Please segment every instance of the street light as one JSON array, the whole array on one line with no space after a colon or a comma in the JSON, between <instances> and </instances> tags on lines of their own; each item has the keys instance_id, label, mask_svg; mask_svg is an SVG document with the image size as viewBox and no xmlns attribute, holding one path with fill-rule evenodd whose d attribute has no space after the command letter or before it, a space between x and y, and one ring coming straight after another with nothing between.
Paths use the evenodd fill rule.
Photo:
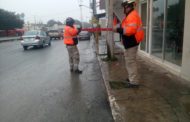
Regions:
<instances>
[{"instance_id":1,"label":"street light","mask_svg":"<svg viewBox=\"0 0 190 122\"><path fill-rule=\"evenodd\" d=\"M83 6L79 5L80 9L81 19L81 23L83 20L82 11L82 7Z\"/></svg>"},{"instance_id":2,"label":"street light","mask_svg":"<svg viewBox=\"0 0 190 122\"><path fill-rule=\"evenodd\" d=\"M92 9L88 6L80 4L79 7L82 7L83 6L87 8Z\"/></svg>"}]
</instances>

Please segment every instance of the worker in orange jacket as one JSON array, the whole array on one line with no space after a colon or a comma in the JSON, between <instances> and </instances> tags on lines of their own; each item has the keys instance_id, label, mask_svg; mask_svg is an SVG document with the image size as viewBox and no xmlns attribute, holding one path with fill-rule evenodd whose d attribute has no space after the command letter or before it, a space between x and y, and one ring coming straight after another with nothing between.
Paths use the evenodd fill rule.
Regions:
<instances>
[{"instance_id":1,"label":"worker in orange jacket","mask_svg":"<svg viewBox=\"0 0 190 122\"><path fill-rule=\"evenodd\" d=\"M83 72L80 70L79 69L79 60L80 62L78 47L77 48L78 40L77 35L80 33L81 29L82 28L76 28L76 26L74 24L75 22L73 18L69 17L66 20L66 26L64 28L64 44L66 44L66 47L68 51L69 56L70 70L72 72L74 72L80 74Z\"/></svg>"},{"instance_id":2,"label":"worker in orange jacket","mask_svg":"<svg viewBox=\"0 0 190 122\"><path fill-rule=\"evenodd\" d=\"M140 87L139 86L139 76L137 70L137 66L136 57L139 43L143 40L144 36L144 32L142 28L142 22L140 17L137 11L134 9L135 5L136 5L135 0L123 0L122 5L124 9L124 14L126 15L122 21L122 23L116 26L114 26L113 30L116 32L120 33L122 37L122 42L124 46L125 50L124 52L126 67L128 74L127 83L127 87L132 88Z\"/></svg>"}]
</instances>

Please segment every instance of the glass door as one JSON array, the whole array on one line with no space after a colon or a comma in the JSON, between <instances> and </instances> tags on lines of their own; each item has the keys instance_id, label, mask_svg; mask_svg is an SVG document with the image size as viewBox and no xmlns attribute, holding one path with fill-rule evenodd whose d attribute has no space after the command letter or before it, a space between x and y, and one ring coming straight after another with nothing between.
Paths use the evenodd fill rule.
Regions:
<instances>
[{"instance_id":1,"label":"glass door","mask_svg":"<svg viewBox=\"0 0 190 122\"><path fill-rule=\"evenodd\" d=\"M165 0L153 0L152 17L152 39L151 54L161 59L163 59L163 48L164 32L164 18L165 14L164 10Z\"/></svg>"},{"instance_id":2,"label":"glass door","mask_svg":"<svg viewBox=\"0 0 190 122\"><path fill-rule=\"evenodd\" d=\"M186 0L153 0L152 17L152 39L151 54L159 58L164 61L165 61L181 66L182 59L183 39L184 21L185 1Z\"/></svg>"},{"instance_id":3,"label":"glass door","mask_svg":"<svg viewBox=\"0 0 190 122\"><path fill-rule=\"evenodd\" d=\"M182 61L182 57L183 41L183 36L184 24L185 0L169 0L167 1L166 16L166 22L165 46L165 51L164 55L165 60L166 60L177 65L181 66Z\"/></svg>"},{"instance_id":4,"label":"glass door","mask_svg":"<svg viewBox=\"0 0 190 122\"><path fill-rule=\"evenodd\" d=\"M148 13L147 8L147 0L142 0L144 1L140 1L140 13L142 21L143 27L145 33L145 37L143 41L141 42L140 49L146 52L148 52L148 23L147 19L148 21L147 15L147 11Z\"/></svg>"}]
</instances>

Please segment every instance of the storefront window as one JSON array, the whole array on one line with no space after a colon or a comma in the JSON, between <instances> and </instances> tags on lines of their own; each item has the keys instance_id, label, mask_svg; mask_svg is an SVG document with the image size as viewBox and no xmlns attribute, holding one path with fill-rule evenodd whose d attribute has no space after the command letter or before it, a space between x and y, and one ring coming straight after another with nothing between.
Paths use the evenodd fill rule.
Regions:
<instances>
[{"instance_id":1,"label":"storefront window","mask_svg":"<svg viewBox=\"0 0 190 122\"><path fill-rule=\"evenodd\" d=\"M147 27L146 23L147 19L147 11L146 13L147 7L147 2L143 2L145 3L141 3L141 15L143 28L145 33L145 37L143 41L141 42L140 49L144 51L146 51L147 37L146 33Z\"/></svg>"},{"instance_id":2,"label":"storefront window","mask_svg":"<svg viewBox=\"0 0 190 122\"><path fill-rule=\"evenodd\" d=\"M185 0L168 0L166 12L167 12L166 17L166 26L165 49L165 60L166 60L175 64L180 65L181 65L182 59L183 39L184 21L184 16Z\"/></svg>"},{"instance_id":3,"label":"storefront window","mask_svg":"<svg viewBox=\"0 0 190 122\"><path fill-rule=\"evenodd\" d=\"M163 41L164 19L164 6L165 0L153 0L153 10L152 17L153 15L152 22L152 46L151 51L152 55L153 55L162 59L163 57Z\"/></svg>"}]
</instances>

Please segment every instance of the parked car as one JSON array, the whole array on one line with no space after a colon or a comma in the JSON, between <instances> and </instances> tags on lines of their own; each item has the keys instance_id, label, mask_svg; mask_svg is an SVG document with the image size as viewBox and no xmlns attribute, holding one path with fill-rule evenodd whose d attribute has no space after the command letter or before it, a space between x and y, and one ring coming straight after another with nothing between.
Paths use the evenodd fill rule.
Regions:
<instances>
[{"instance_id":1,"label":"parked car","mask_svg":"<svg viewBox=\"0 0 190 122\"><path fill-rule=\"evenodd\" d=\"M50 30L47 32L49 37L50 37L51 41L54 37L54 39L59 39L59 40L63 38L63 32L58 30Z\"/></svg>"},{"instance_id":2,"label":"parked car","mask_svg":"<svg viewBox=\"0 0 190 122\"><path fill-rule=\"evenodd\" d=\"M29 46L41 47L43 48L47 43L50 47L51 46L51 42L49 37L46 33L46 32L39 30L32 30L30 31L26 31L22 37L21 40L21 45L23 46L24 50L27 50Z\"/></svg>"},{"instance_id":3,"label":"parked car","mask_svg":"<svg viewBox=\"0 0 190 122\"><path fill-rule=\"evenodd\" d=\"M79 40L90 40L91 33L87 31L81 31L78 36Z\"/></svg>"}]
</instances>

